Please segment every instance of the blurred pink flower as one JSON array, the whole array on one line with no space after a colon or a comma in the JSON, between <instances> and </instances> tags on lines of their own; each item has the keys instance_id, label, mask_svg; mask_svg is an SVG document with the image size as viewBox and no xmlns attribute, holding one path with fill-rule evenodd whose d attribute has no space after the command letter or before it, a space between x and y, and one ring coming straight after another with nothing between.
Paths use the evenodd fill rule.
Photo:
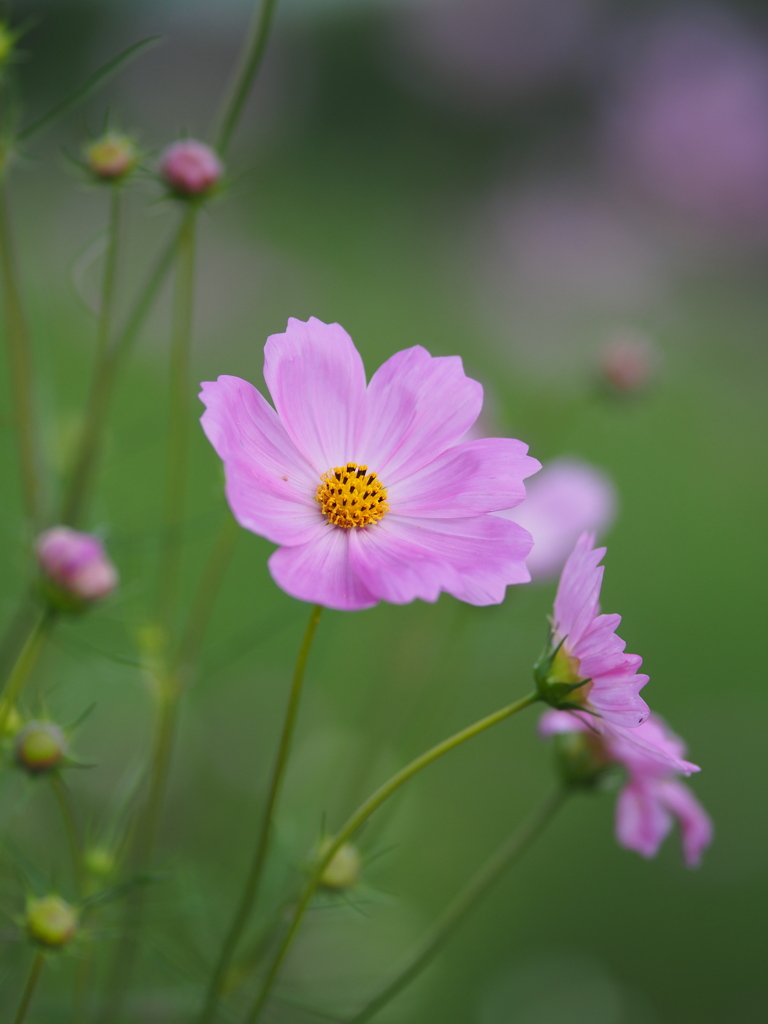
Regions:
<instances>
[{"instance_id":1,"label":"blurred pink flower","mask_svg":"<svg viewBox=\"0 0 768 1024\"><path fill-rule=\"evenodd\" d=\"M768 227L768 49L732 13L712 5L696 3L665 12L653 23L636 49L634 61L623 54L618 90L605 122L608 153L627 175L663 200L714 226L765 231Z\"/></svg>"},{"instance_id":2,"label":"blurred pink flower","mask_svg":"<svg viewBox=\"0 0 768 1024\"><path fill-rule=\"evenodd\" d=\"M39 564L46 575L71 596L83 601L89 602L105 597L115 588L118 582L117 570L108 558L100 539L90 534L79 532L65 526L56 526L42 533L36 540L35 549Z\"/></svg>"},{"instance_id":3,"label":"blurred pink flower","mask_svg":"<svg viewBox=\"0 0 768 1024\"><path fill-rule=\"evenodd\" d=\"M711 819L690 790L676 776L681 773L687 775L700 770L697 766L683 760L686 745L668 727L660 716L653 714L646 722L632 730L609 727L602 738L605 752L609 760L626 768L629 777L619 796L616 812L616 834L620 844L647 857L654 857L676 818L680 824L684 856L688 867L697 866L704 850L711 843L713 832ZM541 719L539 732L547 737L556 733L589 730L589 725L579 717L568 712L548 710Z\"/></svg>"},{"instance_id":4,"label":"blurred pink flower","mask_svg":"<svg viewBox=\"0 0 768 1024\"><path fill-rule=\"evenodd\" d=\"M405 604L417 598L434 602L442 590L477 606L501 602L507 585L530 579L524 561L531 547L531 536L520 526L487 513L518 504L526 494L522 480L540 468L521 441L495 438L456 443L476 419L482 406L482 386L465 376L459 357L434 358L420 345L397 353L378 369L367 386L362 360L345 330L311 318L307 323L290 318L286 332L270 336L265 347L265 377L275 409L246 381L228 375L202 385L203 429L225 465L227 499L239 524L281 546L268 560L276 583L294 597L345 611L371 607L381 600Z\"/></svg>"},{"instance_id":5,"label":"blurred pink flower","mask_svg":"<svg viewBox=\"0 0 768 1024\"><path fill-rule=\"evenodd\" d=\"M615 488L607 474L583 461L567 458L561 458L546 463L540 473L528 484L525 502L516 508L494 514L518 523L533 536L533 548L526 561L533 580L544 580L555 576L562 568L577 539L586 530L601 534L615 519L617 500Z\"/></svg>"},{"instance_id":6,"label":"blurred pink flower","mask_svg":"<svg viewBox=\"0 0 768 1024\"><path fill-rule=\"evenodd\" d=\"M167 147L161 155L159 166L161 176L173 191L188 197L205 195L219 180L223 172L223 167L217 155L211 147L194 139L184 139L176 142Z\"/></svg>"},{"instance_id":7,"label":"blurred pink flower","mask_svg":"<svg viewBox=\"0 0 768 1024\"><path fill-rule=\"evenodd\" d=\"M602 350L600 358L600 370L603 381L611 388L619 392L630 393L639 391L647 386L657 372L659 360L658 355L651 341L647 336L635 331L624 329L609 340Z\"/></svg>"}]
</instances>

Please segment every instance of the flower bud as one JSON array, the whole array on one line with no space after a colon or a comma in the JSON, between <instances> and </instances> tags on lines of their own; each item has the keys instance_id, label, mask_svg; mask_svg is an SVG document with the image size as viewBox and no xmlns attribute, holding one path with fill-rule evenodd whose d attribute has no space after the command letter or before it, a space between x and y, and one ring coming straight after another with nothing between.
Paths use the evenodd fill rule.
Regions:
<instances>
[{"instance_id":1,"label":"flower bud","mask_svg":"<svg viewBox=\"0 0 768 1024\"><path fill-rule=\"evenodd\" d=\"M321 886L328 889L339 891L351 888L358 883L361 874L362 862L360 853L356 846L350 843L343 843L334 854L324 869L319 880ZM322 857L327 851L331 844L331 839L324 839L320 845L317 856Z\"/></svg>"},{"instance_id":2,"label":"flower bud","mask_svg":"<svg viewBox=\"0 0 768 1024\"><path fill-rule=\"evenodd\" d=\"M612 339L603 349L600 359L600 371L603 382L613 391L626 394L638 392L647 386L652 380L657 370L658 358L650 339L639 333L626 331Z\"/></svg>"},{"instance_id":3,"label":"flower bud","mask_svg":"<svg viewBox=\"0 0 768 1024\"><path fill-rule=\"evenodd\" d=\"M43 773L56 767L66 755L68 746L66 738L61 728L53 722L43 721L29 721L17 734L15 740L15 757L18 765L33 774Z\"/></svg>"},{"instance_id":4,"label":"flower bud","mask_svg":"<svg viewBox=\"0 0 768 1024\"><path fill-rule=\"evenodd\" d=\"M223 166L215 152L208 145L193 139L179 140L167 147L161 155L159 166L160 175L172 190L181 197L198 197L207 194L220 179L223 172Z\"/></svg>"},{"instance_id":5,"label":"flower bud","mask_svg":"<svg viewBox=\"0 0 768 1024\"><path fill-rule=\"evenodd\" d=\"M52 604L60 610L71 611L80 610L92 602L108 595L117 586L118 576L116 569L106 555L102 542L95 536L73 530L62 525L47 530L38 537L35 548L39 563L50 582L56 586L45 588Z\"/></svg>"},{"instance_id":6,"label":"flower bud","mask_svg":"<svg viewBox=\"0 0 768 1024\"><path fill-rule=\"evenodd\" d=\"M585 788L592 788L600 781L612 764L601 737L588 731L561 732L554 736L554 747L557 766L562 779L567 785Z\"/></svg>"},{"instance_id":7,"label":"flower bud","mask_svg":"<svg viewBox=\"0 0 768 1024\"><path fill-rule=\"evenodd\" d=\"M102 846L95 846L86 850L84 854L84 865L87 872L94 877L102 880L107 879L114 874L116 867L116 860L113 852L106 847Z\"/></svg>"},{"instance_id":8,"label":"flower bud","mask_svg":"<svg viewBox=\"0 0 768 1024\"><path fill-rule=\"evenodd\" d=\"M60 948L67 944L76 932L78 925L78 913L73 907L55 894L29 901L26 916L26 927L29 937L35 942L52 949Z\"/></svg>"},{"instance_id":9,"label":"flower bud","mask_svg":"<svg viewBox=\"0 0 768 1024\"><path fill-rule=\"evenodd\" d=\"M9 705L7 697L0 700L0 738L7 736L14 736L19 730L23 723L20 715L15 705Z\"/></svg>"},{"instance_id":10,"label":"flower bud","mask_svg":"<svg viewBox=\"0 0 768 1024\"><path fill-rule=\"evenodd\" d=\"M107 133L87 147L85 154L87 164L92 173L98 178L109 181L115 181L127 175L136 165L138 158L136 147L133 141L126 136L115 133Z\"/></svg>"}]
</instances>

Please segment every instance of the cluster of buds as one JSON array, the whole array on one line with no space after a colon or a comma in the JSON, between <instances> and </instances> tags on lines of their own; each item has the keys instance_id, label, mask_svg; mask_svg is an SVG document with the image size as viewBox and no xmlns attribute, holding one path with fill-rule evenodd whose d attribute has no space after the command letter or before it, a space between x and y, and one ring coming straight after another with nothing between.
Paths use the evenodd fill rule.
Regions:
<instances>
[{"instance_id":1,"label":"cluster of buds","mask_svg":"<svg viewBox=\"0 0 768 1024\"><path fill-rule=\"evenodd\" d=\"M97 179L107 182L115 182L124 178L136 167L139 158L135 142L129 137L120 133L108 132L100 138L91 143L85 151L85 157L88 168Z\"/></svg>"},{"instance_id":2,"label":"cluster of buds","mask_svg":"<svg viewBox=\"0 0 768 1024\"><path fill-rule=\"evenodd\" d=\"M79 921L77 910L59 896L51 894L47 896L30 900L27 905L25 924L27 935L36 944L49 950L60 949L69 943L77 932Z\"/></svg>"},{"instance_id":3,"label":"cluster of buds","mask_svg":"<svg viewBox=\"0 0 768 1024\"><path fill-rule=\"evenodd\" d=\"M159 160L159 171L162 178L176 196L187 199L204 197L210 193L221 178L223 171L223 165L214 150L202 142L192 139L185 139L173 143L164 150Z\"/></svg>"},{"instance_id":4,"label":"cluster of buds","mask_svg":"<svg viewBox=\"0 0 768 1024\"><path fill-rule=\"evenodd\" d=\"M60 611L81 611L93 602L105 597L114 590L118 582L117 570L107 556L100 539L90 534L79 532L64 526L57 526L46 531L38 537L35 547L37 558L44 575L44 592L51 605Z\"/></svg>"}]
</instances>

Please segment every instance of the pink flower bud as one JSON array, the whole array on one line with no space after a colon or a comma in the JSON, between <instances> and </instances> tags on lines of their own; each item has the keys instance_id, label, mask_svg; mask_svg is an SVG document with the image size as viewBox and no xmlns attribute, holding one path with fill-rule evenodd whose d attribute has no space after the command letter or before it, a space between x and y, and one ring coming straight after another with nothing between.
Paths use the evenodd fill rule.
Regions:
<instances>
[{"instance_id":1,"label":"pink flower bud","mask_svg":"<svg viewBox=\"0 0 768 1024\"><path fill-rule=\"evenodd\" d=\"M97 178L112 181L116 180L126 175L135 167L138 158L135 145L131 139L126 136L113 133L108 133L88 146L85 154L88 167Z\"/></svg>"},{"instance_id":2,"label":"pink flower bud","mask_svg":"<svg viewBox=\"0 0 768 1024\"><path fill-rule=\"evenodd\" d=\"M600 368L603 379L608 385L617 391L628 393L639 391L649 383L656 373L658 361L657 355L650 340L639 334L628 332L612 339L603 350L600 361Z\"/></svg>"},{"instance_id":3,"label":"pink flower bud","mask_svg":"<svg viewBox=\"0 0 768 1024\"><path fill-rule=\"evenodd\" d=\"M118 584L118 572L108 558L101 541L95 536L79 532L64 526L57 526L46 531L38 537L35 548L39 563L46 575L67 595L84 602L90 602L107 596Z\"/></svg>"},{"instance_id":4,"label":"pink flower bud","mask_svg":"<svg viewBox=\"0 0 768 1024\"><path fill-rule=\"evenodd\" d=\"M161 176L174 192L182 196L191 197L205 195L219 180L223 172L223 166L217 155L209 146L196 140L179 140L167 147L161 155L159 167Z\"/></svg>"}]
</instances>

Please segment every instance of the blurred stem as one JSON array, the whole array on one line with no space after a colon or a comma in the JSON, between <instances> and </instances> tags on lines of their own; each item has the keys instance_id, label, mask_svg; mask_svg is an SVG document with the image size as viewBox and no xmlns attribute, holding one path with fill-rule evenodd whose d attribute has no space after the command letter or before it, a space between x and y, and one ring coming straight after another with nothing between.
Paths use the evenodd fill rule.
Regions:
<instances>
[{"instance_id":1,"label":"blurred stem","mask_svg":"<svg viewBox=\"0 0 768 1024\"><path fill-rule=\"evenodd\" d=\"M104 348L99 350L86 408L83 427L74 461L74 466L63 501L60 521L69 525L79 525L88 502L103 443L106 421L120 363L131 347L158 294L176 255L180 232L175 232L171 242L161 254L138 297L124 328L111 346L108 341L110 328L104 325L104 312L108 310L108 317L112 318L112 298L106 301L108 275L106 269L104 283L105 295L102 300L100 336L107 338ZM115 237L110 247L114 250L115 274L119 239ZM119 222L115 222L115 233L119 232Z\"/></svg>"},{"instance_id":2,"label":"blurred stem","mask_svg":"<svg viewBox=\"0 0 768 1024\"><path fill-rule=\"evenodd\" d=\"M13 244L7 198L4 184L0 179L0 262L2 270L11 390L22 480L22 490L26 518L31 529L36 532L41 522L41 497L39 440L35 415L33 391L33 362L32 349L21 296L18 272Z\"/></svg>"},{"instance_id":3,"label":"blurred stem","mask_svg":"<svg viewBox=\"0 0 768 1024\"><path fill-rule=\"evenodd\" d=\"M165 520L160 557L158 584L158 619L168 638L172 635L176 609L182 553L182 538L188 471L191 406L190 357L195 275L195 243L196 207L190 203L178 238L177 263L170 369L170 415Z\"/></svg>"},{"instance_id":4,"label":"blurred stem","mask_svg":"<svg viewBox=\"0 0 768 1024\"><path fill-rule=\"evenodd\" d=\"M84 897L84 870L82 849L70 793L59 772L55 771L51 774L51 783L55 796L60 808L69 846L77 892L80 899Z\"/></svg>"},{"instance_id":5,"label":"blurred stem","mask_svg":"<svg viewBox=\"0 0 768 1024\"><path fill-rule=\"evenodd\" d=\"M176 660L177 665L182 669L195 661L207 629L220 590L240 535L240 526L228 512L213 546L192 600L186 626L183 632Z\"/></svg>"},{"instance_id":6,"label":"blurred stem","mask_svg":"<svg viewBox=\"0 0 768 1024\"><path fill-rule=\"evenodd\" d=\"M15 1015L13 1024L21 1024L24 1020L39 979L45 961L45 957L41 951L37 951L33 961L16 1015Z\"/></svg>"},{"instance_id":7,"label":"blurred stem","mask_svg":"<svg viewBox=\"0 0 768 1024\"><path fill-rule=\"evenodd\" d=\"M318 623L322 612L322 605L315 605L312 610L300 649L293 676L285 718L253 859L240 900L221 949L219 957L210 980L203 1009L199 1019L200 1024L208 1024L214 1019L234 954L257 899L271 837L274 813L288 761L300 700L305 670Z\"/></svg>"},{"instance_id":8,"label":"blurred stem","mask_svg":"<svg viewBox=\"0 0 768 1024\"><path fill-rule=\"evenodd\" d=\"M4 687L0 692L0 736L4 731L9 717L19 700L30 675L38 659L56 617L55 612L47 607L40 611L8 677Z\"/></svg>"},{"instance_id":9,"label":"blurred stem","mask_svg":"<svg viewBox=\"0 0 768 1024\"><path fill-rule=\"evenodd\" d=\"M325 869L340 847L351 838L376 810L409 780L442 756L496 724L508 718L539 700L539 695L535 692L494 712L439 743L412 761L388 780L363 802L336 834L329 841L322 855L318 856L311 874L295 907L291 921L266 973L259 992L249 1014L245 1019L247 1024L254 1024L259 1018L283 963Z\"/></svg>"},{"instance_id":10,"label":"blurred stem","mask_svg":"<svg viewBox=\"0 0 768 1024\"><path fill-rule=\"evenodd\" d=\"M431 961L446 941L509 867L525 852L547 825L564 802L570 791L562 787L556 791L533 813L529 819L498 848L442 913L432 928L399 971L347 1024L365 1024L370 1020L416 978Z\"/></svg>"},{"instance_id":11,"label":"blurred stem","mask_svg":"<svg viewBox=\"0 0 768 1024\"><path fill-rule=\"evenodd\" d=\"M229 146L250 90L260 68L264 55L277 0L263 0L254 16L246 45L230 86L219 120L219 127L216 134L215 147L223 157Z\"/></svg>"}]
</instances>

